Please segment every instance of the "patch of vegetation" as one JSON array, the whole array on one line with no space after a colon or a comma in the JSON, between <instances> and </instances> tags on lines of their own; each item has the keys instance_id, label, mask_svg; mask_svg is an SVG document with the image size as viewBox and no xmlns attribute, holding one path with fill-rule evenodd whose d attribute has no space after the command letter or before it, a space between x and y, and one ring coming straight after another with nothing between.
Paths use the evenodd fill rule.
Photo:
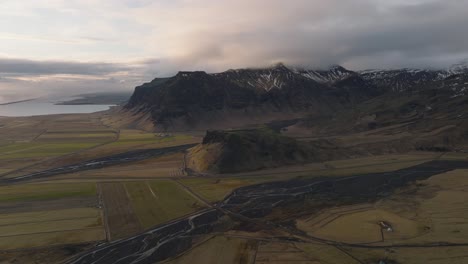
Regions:
<instances>
[{"instance_id":1,"label":"patch of vegetation","mask_svg":"<svg viewBox=\"0 0 468 264\"><path fill-rule=\"evenodd\" d=\"M95 208L77 208L75 209L68 209L47 211L27 212L23 213L5 214L0 214L0 232L3 234L0 238L0 248L1 250L60 244L66 244L72 241L76 243L101 240L105 239L105 234L102 223L101 214L99 210Z\"/></svg>"},{"instance_id":2,"label":"patch of vegetation","mask_svg":"<svg viewBox=\"0 0 468 264\"><path fill-rule=\"evenodd\" d=\"M189 164L195 171L206 171L224 173L229 173L256 170L266 168L309 162L322 159L328 153L323 149L331 146L322 146L296 141L295 139L284 136L269 129L265 128L253 130L217 131L208 131L201 145L191 151Z\"/></svg>"},{"instance_id":3,"label":"patch of vegetation","mask_svg":"<svg viewBox=\"0 0 468 264\"><path fill-rule=\"evenodd\" d=\"M0 150L0 159L15 159L24 158L45 157L58 156L84 149L92 147L96 145L96 143L40 143L35 142L31 143L18 143L12 144Z\"/></svg>"},{"instance_id":4,"label":"patch of vegetation","mask_svg":"<svg viewBox=\"0 0 468 264\"><path fill-rule=\"evenodd\" d=\"M156 225L193 212L198 210L203 207L198 201L180 187L176 182L167 180L157 180L159 181L145 182L138 182L124 183L127 189L135 212L143 228L148 228Z\"/></svg>"},{"instance_id":5,"label":"patch of vegetation","mask_svg":"<svg viewBox=\"0 0 468 264\"><path fill-rule=\"evenodd\" d=\"M15 185L0 187L0 202L21 202L25 201L48 200L73 197L94 196L96 195L96 185L93 183L79 183L77 184L37 184Z\"/></svg>"},{"instance_id":6,"label":"patch of vegetation","mask_svg":"<svg viewBox=\"0 0 468 264\"><path fill-rule=\"evenodd\" d=\"M158 135L154 133L147 133L142 131L136 130L125 130L121 132L121 133L118 141L111 144L115 145L128 144L145 144L160 143L173 142L187 140L192 138L191 136L178 134L176 135Z\"/></svg>"},{"instance_id":7,"label":"patch of vegetation","mask_svg":"<svg viewBox=\"0 0 468 264\"><path fill-rule=\"evenodd\" d=\"M106 236L103 228L87 228L87 229L67 231L62 231L47 233L39 233L22 235L18 236L0 237L0 248L3 250L30 248L45 246L49 247L54 245L77 244L88 242L101 241L105 240Z\"/></svg>"}]
</instances>

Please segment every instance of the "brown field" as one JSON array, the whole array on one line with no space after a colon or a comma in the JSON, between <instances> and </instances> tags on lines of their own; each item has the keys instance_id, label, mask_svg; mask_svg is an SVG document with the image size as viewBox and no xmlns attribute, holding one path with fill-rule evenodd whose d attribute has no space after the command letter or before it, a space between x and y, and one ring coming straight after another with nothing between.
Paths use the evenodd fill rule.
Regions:
<instances>
[{"instance_id":1,"label":"brown field","mask_svg":"<svg viewBox=\"0 0 468 264\"><path fill-rule=\"evenodd\" d=\"M334 246L323 244L316 244L310 243L306 244L300 243L296 243L295 246L300 250L306 253L311 259L315 260L317 264L333 264L337 263L342 264L361 264L364 263L357 260L351 256L346 252L339 248Z\"/></svg>"},{"instance_id":2,"label":"brown field","mask_svg":"<svg viewBox=\"0 0 468 264\"><path fill-rule=\"evenodd\" d=\"M310 256L305 252L292 243L266 242L259 242L255 256L255 263L259 264L276 263L288 263L311 264L322 264L318 260Z\"/></svg>"},{"instance_id":3,"label":"brown field","mask_svg":"<svg viewBox=\"0 0 468 264\"><path fill-rule=\"evenodd\" d=\"M97 208L97 200L95 195L91 196L87 196L65 197L55 199L43 200L29 200L23 201L1 202L0 205L0 214L21 213L25 212L48 211L52 211L64 209L83 208Z\"/></svg>"},{"instance_id":4,"label":"brown field","mask_svg":"<svg viewBox=\"0 0 468 264\"><path fill-rule=\"evenodd\" d=\"M436 243L465 243L468 236L468 207L466 203L468 196L468 170L456 170L446 173L437 175L413 185L401 189L394 194L371 205L356 205L327 209L310 217L301 219L296 221L298 228L314 236L334 241L352 243L375 243L381 245L389 245L415 243L419 244ZM383 231L378 224L381 220L390 224L393 228L392 232Z\"/></svg>"},{"instance_id":5,"label":"brown field","mask_svg":"<svg viewBox=\"0 0 468 264\"><path fill-rule=\"evenodd\" d=\"M253 179L237 178L197 178L187 178L181 179L182 183L187 186L193 191L200 195L209 201L214 202L220 201L233 191L234 189L249 185L266 181L267 180L263 178L258 177Z\"/></svg>"},{"instance_id":6,"label":"brown field","mask_svg":"<svg viewBox=\"0 0 468 264\"><path fill-rule=\"evenodd\" d=\"M422 236L413 239L407 240L407 242L424 243L438 241L458 243L465 243L468 236L468 206L466 202L468 199L468 170L456 170L446 173L437 175L419 183L420 185L416 192L400 193L391 199L382 201L379 206L388 210L392 210L405 217L411 217L426 225L431 230Z\"/></svg>"},{"instance_id":7,"label":"brown field","mask_svg":"<svg viewBox=\"0 0 468 264\"><path fill-rule=\"evenodd\" d=\"M135 214L126 190L124 185L121 183L101 183L99 186L103 201L103 207L106 223L108 227L109 235L110 239L113 240L130 236L137 233L142 230L139 222Z\"/></svg>"},{"instance_id":8,"label":"brown field","mask_svg":"<svg viewBox=\"0 0 468 264\"><path fill-rule=\"evenodd\" d=\"M97 228L93 229L89 228L87 229L83 229L67 231L61 231L49 233L30 234L17 236L5 237L0 237L0 247L2 250L25 249L30 248L60 245L79 244L89 242L104 241L106 237L105 232L103 228Z\"/></svg>"},{"instance_id":9,"label":"brown field","mask_svg":"<svg viewBox=\"0 0 468 264\"><path fill-rule=\"evenodd\" d=\"M86 171L63 175L54 178L64 178L87 179L99 178L102 179L127 179L143 177L144 178L176 177L183 176L181 168L182 168L184 155L183 153L174 153L159 157L137 162L134 162L127 164L118 165L90 171Z\"/></svg>"},{"instance_id":10,"label":"brown field","mask_svg":"<svg viewBox=\"0 0 468 264\"><path fill-rule=\"evenodd\" d=\"M84 197L94 197L96 200L96 185L92 183L64 184L47 183L43 184L28 184L18 185L0 186L0 204L3 202L16 202L39 201L55 200L63 198Z\"/></svg>"},{"instance_id":11,"label":"brown field","mask_svg":"<svg viewBox=\"0 0 468 264\"><path fill-rule=\"evenodd\" d=\"M217 236L209 240L194 248L173 260L164 263L177 264L202 263L207 264L216 264L220 263L227 264L237 264L241 263L244 264L253 263L255 244L247 240L236 238L232 238L220 236Z\"/></svg>"},{"instance_id":12,"label":"brown field","mask_svg":"<svg viewBox=\"0 0 468 264\"><path fill-rule=\"evenodd\" d=\"M464 264L468 263L468 247L437 247L433 248L393 248L390 250L347 248L345 250L365 263L377 263L381 260L387 260L396 261L396 263L425 264Z\"/></svg>"},{"instance_id":13,"label":"brown field","mask_svg":"<svg viewBox=\"0 0 468 264\"><path fill-rule=\"evenodd\" d=\"M11 177L71 164L82 162L87 160L94 159L126 152L133 150L170 147L200 142L201 138L184 135L175 135L168 137L159 137L152 133L137 131L132 131L132 133L137 133L137 135L144 135L143 141L138 137L134 138L132 137L125 139L123 144L119 139L116 141L110 141L91 143L86 144L93 144L87 148L82 148L77 151L64 153L60 155L56 155L51 158L44 160L36 166L25 169L18 173L14 173L10 175ZM138 175L152 175L156 177L181 176L179 169L182 163L182 156L173 156L168 160L159 162L158 160L155 160L160 169L155 169L150 160L145 165L145 162L128 164L121 165L123 167L130 166L127 170L118 168L114 170L111 168L105 168L104 170L95 170L92 172L84 172L83 177L92 177L94 172L98 172L98 178L103 174L107 174L107 169L111 175L117 172L119 178L130 176L128 172L132 172L136 169L135 174L139 177ZM62 177L76 177L76 174L64 175ZM72 143L76 145L84 143ZM60 178L61 176L55 177ZM134 165L137 167L132 167Z\"/></svg>"},{"instance_id":14,"label":"brown field","mask_svg":"<svg viewBox=\"0 0 468 264\"><path fill-rule=\"evenodd\" d=\"M88 249L92 245L86 243L79 245L73 245L55 246L39 248L32 248L24 250L0 251L0 263L5 264L27 264L32 263L36 264L41 263L51 264L56 263L63 263L67 259L71 257L79 251ZM74 234L70 231L69 235L79 237L80 233Z\"/></svg>"},{"instance_id":15,"label":"brown field","mask_svg":"<svg viewBox=\"0 0 468 264\"><path fill-rule=\"evenodd\" d=\"M0 187L0 250L58 245L99 241L106 239L102 221L101 212L97 207L96 185L92 183L84 183L64 184L56 183L52 184L29 184L6 186Z\"/></svg>"},{"instance_id":16,"label":"brown field","mask_svg":"<svg viewBox=\"0 0 468 264\"><path fill-rule=\"evenodd\" d=\"M362 211L351 212L346 208L342 208L343 212L338 212L327 221L323 221L314 222L314 218L309 222L298 221L298 228L316 237L342 242L351 243L370 243L387 242L395 240L402 240L419 236L424 233L424 226L414 221L403 218L395 214L386 211L373 209ZM379 224L380 220L391 224L394 230L391 232L383 231Z\"/></svg>"},{"instance_id":17,"label":"brown field","mask_svg":"<svg viewBox=\"0 0 468 264\"><path fill-rule=\"evenodd\" d=\"M177 153L142 161L72 174L48 178L49 183L0 186L0 250L20 249L58 245L56 251L61 260L42 258L38 263L59 262L72 253L62 252L65 245L73 250L76 245L67 244L95 243L106 239L115 240L133 235L143 230L204 208L203 203L189 193L179 182L210 202L220 201L236 188L264 182L302 177L336 177L396 170L440 158L450 160L468 160L468 153L438 153L415 152L406 154L391 154L284 167L244 173L203 177L187 177L179 170L184 164L184 153ZM449 242L454 243L465 243L468 236L468 170L458 170L430 178L399 190L394 194L374 203L329 208L297 220L296 227L313 236L350 243L374 243L378 245ZM86 115L64 115L24 118L0 118L0 173L7 177L65 165L138 149L159 148L201 142L202 132L166 135L135 129L140 124L126 124L126 116ZM167 263L273 263L343 264L376 263L386 258L402 263L468 263L467 247L408 248L380 250L339 247L317 243L278 242L279 237L289 235L278 230L249 231L242 229L207 237L196 237L199 244ZM398 134L378 135L381 131L376 130L335 139L347 145L366 144L399 139L408 135ZM0 251L0 263L31 263L32 256L21 250L16 252L19 259ZM383 232L378 221L385 221L392 225L394 232ZM133 129L122 128L124 123ZM22 168L26 168L16 173L9 173ZM397 126L385 129L401 129ZM449 128L445 127L435 133Z\"/></svg>"},{"instance_id":18,"label":"brown field","mask_svg":"<svg viewBox=\"0 0 468 264\"><path fill-rule=\"evenodd\" d=\"M23 213L5 214L0 214L0 231L2 235L0 237L0 249L5 250L21 248L36 247L63 244L79 243L97 241L105 239L105 232L102 223L101 215L99 210L91 208L78 208L76 209L66 209L54 211L43 211Z\"/></svg>"}]
</instances>

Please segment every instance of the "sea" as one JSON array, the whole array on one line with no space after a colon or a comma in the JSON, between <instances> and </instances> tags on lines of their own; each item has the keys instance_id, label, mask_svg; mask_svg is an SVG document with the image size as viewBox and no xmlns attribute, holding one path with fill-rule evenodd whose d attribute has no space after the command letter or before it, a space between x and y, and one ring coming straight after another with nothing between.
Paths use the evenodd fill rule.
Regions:
<instances>
[{"instance_id":1,"label":"sea","mask_svg":"<svg viewBox=\"0 0 468 264\"><path fill-rule=\"evenodd\" d=\"M90 113L107 110L114 105L97 105L93 104L87 105L62 105L58 103L70 100L75 98L57 98L53 99L49 98L41 98L32 100L14 103L0 105L0 116L15 117L33 116L42 115L62 114L83 113Z\"/></svg>"}]
</instances>

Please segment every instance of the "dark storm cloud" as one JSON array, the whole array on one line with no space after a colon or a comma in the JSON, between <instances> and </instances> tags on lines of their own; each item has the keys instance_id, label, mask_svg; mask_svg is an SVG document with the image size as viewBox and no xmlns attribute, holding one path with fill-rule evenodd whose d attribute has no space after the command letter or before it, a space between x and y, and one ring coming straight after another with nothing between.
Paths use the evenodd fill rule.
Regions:
<instances>
[{"instance_id":1,"label":"dark storm cloud","mask_svg":"<svg viewBox=\"0 0 468 264\"><path fill-rule=\"evenodd\" d=\"M445 1L439 0L399 1L360 0L300 1L286 2L273 0L268 2L255 0L254 3L263 2L265 6L261 13L245 14L252 16L251 21L238 25L222 24L204 25L199 31L195 30L178 41L191 44L186 46L186 55L179 58L175 65L190 65L194 68L203 68L220 70L227 67L264 66L278 61L312 67L324 67L331 64L343 64L354 69L377 67L444 67L468 56L468 1ZM236 14L244 12L242 5L237 11L234 6L225 11L229 17L229 12ZM256 4L251 8L259 8Z\"/></svg>"}]
</instances>

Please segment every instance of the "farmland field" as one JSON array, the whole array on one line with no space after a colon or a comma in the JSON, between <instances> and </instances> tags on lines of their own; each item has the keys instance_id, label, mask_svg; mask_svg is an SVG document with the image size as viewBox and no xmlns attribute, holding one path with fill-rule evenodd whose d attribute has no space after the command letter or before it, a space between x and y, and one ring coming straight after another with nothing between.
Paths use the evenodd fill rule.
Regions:
<instances>
[{"instance_id":1,"label":"farmland field","mask_svg":"<svg viewBox=\"0 0 468 264\"><path fill-rule=\"evenodd\" d=\"M254 252L253 248L255 244L251 243L247 240L235 238L230 238L219 236L217 236L205 242L199 246L193 249L189 252L167 263L174 264L202 263L211 264L224 263L228 264L243 263L252 263L254 256Z\"/></svg>"},{"instance_id":2,"label":"farmland field","mask_svg":"<svg viewBox=\"0 0 468 264\"><path fill-rule=\"evenodd\" d=\"M231 193L231 191L237 188L257 183L266 180L262 178L247 179L243 178L242 179L230 178L224 179L220 178L212 179L189 178L187 179L182 179L183 184L184 184L197 193L206 199L212 202L216 202L221 200L229 194Z\"/></svg>"},{"instance_id":3,"label":"farmland field","mask_svg":"<svg viewBox=\"0 0 468 264\"><path fill-rule=\"evenodd\" d=\"M4 186L0 186L0 233L0 250L54 245L89 242L102 240L106 238L102 220L101 211L97 207L96 185L92 183L85 183L63 184L57 183L53 184L31 184Z\"/></svg>"},{"instance_id":4,"label":"farmland field","mask_svg":"<svg viewBox=\"0 0 468 264\"><path fill-rule=\"evenodd\" d=\"M62 244L96 241L105 239L105 233L102 222L100 210L93 208L77 208L75 209L66 209L51 211L42 211L8 214L0 214L0 231L2 234L0 237L0 249L5 250L10 249ZM80 234L70 237L68 237L72 234Z\"/></svg>"},{"instance_id":5,"label":"farmland field","mask_svg":"<svg viewBox=\"0 0 468 264\"><path fill-rule=\"evenodd\" d=\"M76 184L28 184L22 185L0 186L0 202L13 202L36 201L41 201L55 199L75 197L96 197L96 185L92 183L80 183Z\"/></svg>"},{"instance_id":6,"label":"farmland field","mask_svg":"<svg viewBox=\"0 0 468 264\"><path fill-rule=\"evenodd\" d=\"M142 230L129 199L125 186L121 183L99 183L100 190L103 200L103 205L106 219L105 220L109 229L109 236L111 240L122 238L135 234Z\"/></svg>"},{"instance_id":7,"label":"farmland field","mask_svg":"<svg viewBox=\"0 0 468 264\"><path fill-rule=\"evenodd\" d=\"M203 205L180 187L176 182L168 180L154 180L156 181L144 182L133 182L125 183L125 186L128 191L133 207L143 228L145 229L170 220L196 211L204 207Z\"/></svg>"},{"instance_id":8,"label":"farmland field","mask_svg":"<svg viewBox=\"0 0 468 264\"><path fill-rule=\"evenodd\" d=\"M368 173L389 172L435 160L464 161L468 155L462 152L438 153L420 151L403 154L391 154L312 163L223 175L185 171L186 152L179 150L133 160L133 153L202 142L199 132L189 132L169 134L138 130L133 125L126 127L113 126L97 115L68 115L0 120L0 172L5 183L0 188L0 263L61 263L65 259L87 248L104 247L137 235L146 238L142 241L127 239L137 248L145 248L158 235L167 236L165 252L173 250L173 241L181 241L181 247L187 246L186 250L166 259L165 263L301 263L314 264L337 263L351 264L376 263L385 258L392 260L387 263L466 263L466 247L408 248L391 248L401 244L432 245L438 243L465 243L468 236L467 212L468 170L462 169L442 173L424 180L414 182L374 199L355 201L349 198L343 205L339 202L327 204L327 196L307 202L298 194L299 201L279 203L268 216L257 215L249 216L253 221L225 211L248 213L250 208L261 208L266 214L277 192L255 193L270 183L278 182L280 193L289 183L331 179L338 181L344 176L358 176ZM54 168L84 164L98 158L107 158L122 154L126 157L111 165L66 173L11 184L5 179ZM248 186L253 195L243 210L235 211L238 202L241 206L246 196L240 195L231 200L232 208L218 203L238 188ZM362 134L358 140L362 142L380 140L372 135ZM379 222L386 222L392 226L392 232L384 232ZM363 245L384 246L384 250L358 248ZM330 240L330 244L318 242L310 237ZM345 242L357 245L353 247L339 244ZM344 139L350 144L354 143L350 137Z\"/></svg>"}]
</instances>

